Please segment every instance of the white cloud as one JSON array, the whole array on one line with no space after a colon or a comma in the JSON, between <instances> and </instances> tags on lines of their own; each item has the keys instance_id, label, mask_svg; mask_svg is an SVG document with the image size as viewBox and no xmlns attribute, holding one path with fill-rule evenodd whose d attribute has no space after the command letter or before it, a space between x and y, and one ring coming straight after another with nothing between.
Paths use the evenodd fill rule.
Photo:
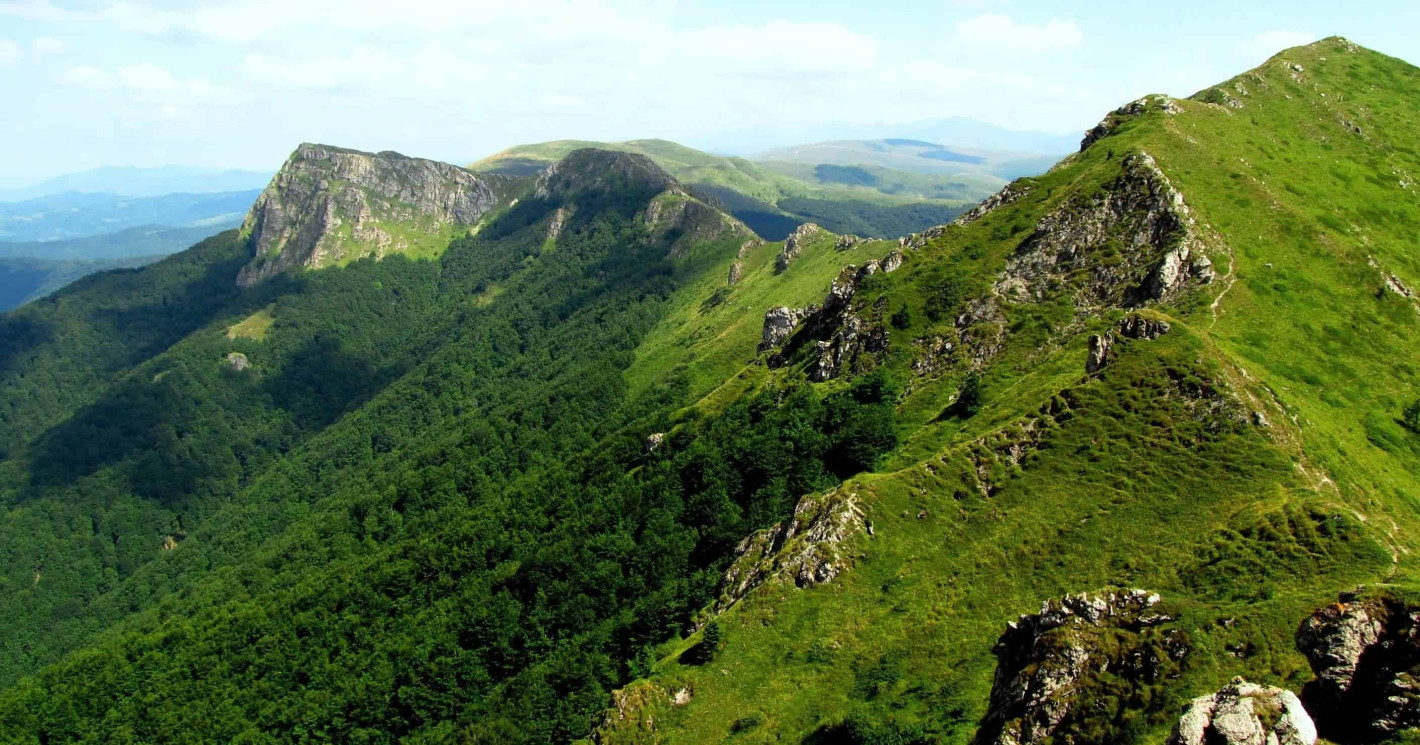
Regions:
<instances>
[{"instance_id":1,"label":"white cloud","mask_svg":"<svg viewBox=\"0 0 1420 745\"><path fill-rule=\"evenodd\" d=\"M8 39L0 39L0 66L6 66L18 62L21 58L23 54L18 44Z\"/></svg>"},{"instance_id":2,"label":"white cloud","mask_svg":"<svg viewBox=\"0 0 1420 745\"><path fill-rule=\"evenodd\" d=\"M89 65L79 65L67 69L59 74L56 79L61 83L94 89L108 89L116 87L118 83L116 76L111 73Z\"/></svg>"},{"instance_id":3,"label":"white cloud","mask_svg":"<svg viewBox=\"0 0 1420 745\"><path fill-rule=\"evenodd\" d=\"M1011 17L1001 14L984 14L956 23L956 32L959 40L969 47L978 50L1002 50L1017 53L1043 53L1081 48L1084 41L1084 33L1074 20L1051 20L1041 26L1015 22Z\"/></svg>"},{"instance_id":4,"label":"white cloud","mask_svg":"<svg viewBox=\"0 0 1420 745\"><path fill-rule=\"evenodd\" d=\"M31 44L34 54L39 57L66 52L69 48L68 44L62 40L44 35L33 40Z\"/></svg>"},{"instance_id":5,"label":"white cloud","mask_svg":"<svg viewBox=\"0 0 1420 745\"><path fill-rule=\"evenodd\" d=\"M1242 45L1242 52L1250 56L1269 57L1288 48L1309 44L1321 38L1313 33L1285 30L1272 30L1257 34Z\"/></svg>"},{"instance_id":6,"label":"white cloud","mask_svg":"<svg viewBox=\"0 0 1420 745\"><path fill-rule=\"evenodd\" d=\"M57 76L57 82L97 90L125 90L132 94L135 101L163 107L187 106L193 104L230 104L240 102L245 97L231 89L198 79L181 80L175 77L166 69L156 65L146 63L119 67L114 72L89 65L80 65L68 68Z\"/></svg>"}]
</instances>

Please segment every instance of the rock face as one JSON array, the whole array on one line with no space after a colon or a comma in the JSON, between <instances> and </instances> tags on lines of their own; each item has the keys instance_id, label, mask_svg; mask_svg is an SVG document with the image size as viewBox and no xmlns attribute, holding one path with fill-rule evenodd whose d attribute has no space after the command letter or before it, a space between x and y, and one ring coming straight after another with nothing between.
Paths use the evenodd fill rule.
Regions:
<instances>
[{"instance_id":1,"label":"rock face","mask_svg":"<svg viewBox=\"0 0 1420 745\"><path fill-rule=\"evenodd\" d=\"M759 352L764 352L780 347L791 336L799 323L803 322L815 344L816 355L808 371L811 380L821 382L834 378L852 367L864 352L881 353L887 348L889 336L881 321L881 309L876 307L867 319L853 308L853 299L862 280L879 272L888 273L901 267L903 258L900 250L894 249L882 260L868 260L861 268L851 264L845 267L831 285L821 306L811 306L807 309L773 308L766 313ZM770 366L779 366L787 361L783 354L770 358Z\"/></svg>"},{"instance_id":2,"label":"rock face","mask_svg":"<svg viewBox=\"0 0 1420 745\"><path fill-rule=\"evenodd\" d=\"M1236 677L1232 682L1214 694L1193 699L1169 739L1166 745L1314 745L1317 740L1317 729L1296 695L1286 690L1253 684Z\"/></svg>"},{"instance_id":3,"label":"rock face","mask_svg":"<svg viewBox=\"0 0 1420 745\"><path fill-rule=\"evenodd\" d=\"M664 241L670 245L670 256L675 257L684 256L694 243L725 238L740 238L753 235L749 228L736 219L713 207L691 196L677 185L668 188L651 199L642 215L642 219L650 230L653 240Z\"/></svg>"},{"instance_id":4,"label":"rock face","mask_svg":"<svg viewBox=\"0 0 1420 745\"><path fill-rule=\"evenodd\" d=\"M474 173L452 165L385 152L375 154L305 143L294 152L253 205L241 228L250 243L254 259L238 275L238 285L250 286L291 268L318 268L369 255L379 256L421 247L443 248L457 230L471 227L498 204L510 182L505 176Z\"/></svg>"},{"instance_id":5,"label":"rock face","mask_svg":"<svg viewBox=\"0 0 1420 745\"><path fill-rule=\"evenodd\" d=\"M1109 360L1113 342L1111 336L1094 334L1088 338L1088 356L1086 364L1086 373L1095 373L1104 367Z\"/></svg>"},{"instance_id":6,"label":"rock face","mask_svg":"<svg viewBox=\"0 0 1420 745\"><path fill-rule=\"evenodd\" d=\"M1302 623L1296 634L1297 648L1306 656L1317 679L1303 690L1303 698L1325 737L1340 742L1365 742L1381 740L1404 729L1420 727L1420 609L1387 594L1364 597L1357 593L1342 594L1340 602L1318 611Z\"/></svg>"},{"instance_id":7,"label":"rock face","mask_svg":"<svg viewBox=\"0 0 1420 745\"><path fill-rule=\"evenodd\" d=\"M1007 185L972 209L958 217L952 224L962 226L971 224L1001 207L1016 201L1029 192L1029 184L1023 181L1016 181Z\"/></svg>"},{"instance_id":8,"label":"rock face","mask_svg":"<svg viewBox=\"0 0 1420 745\"><path fill-rule=\"evenodd\" d=\"M1120 335L1127 338L1145 340L1155 340L1170 330L1170 324L1163 320L1151 318L1136 313L1127 316L1118 323L1117 330Z\"/></svg>"},{"instance_id":9,"label":"rock face","mask_svg":"<svg viewBox=\"0 0 1420 745\"><path fill-rule=\"evenodd\" d=\"M804 223L797 228L786 238L784 247L776 257L776 271L781 272L785 271L801 254L805 243L828 232L813 223Z\"/></svg>"},{"instance_id":10,"label":"rock face","mask_svg":"<svg viewBox=\"0 0 1420 745\"><path fill-rule=\"evenodd\" d=\"M1192 262L1203 255L1193 219L1183 197L1147 153L1135 153L1124 158L1119 176L1099 195L1075 199L1042 218L1008 262L996 285L997 293L1019 302L1029 302L1057 294L1061 286L1074 285L1079 302L1086 305L1126 307L1170 298L1189 282L1210 278L1211 263L1198 262L1196 272Z\"/></svg>"},{"instance_id":11,"label":"rock face","mask_svg":"<svg viewBox=\"0 0 1420 745\"><path fill-rule=\"evenodd\" d=\"M736 548L734 561L722 579L715 611L721 613L758 586L773 580L791 581L800 589L831 581L848 566L850 559L841 550L842 544L866 525L856 493L835 490L822 495L804 497L798 503L791 518L747 537Z\"/></svg>"},{"instance_id":12,"label":"rock face","mask_svg":"<svg viewBox=\"0 0 1420 745\"><path fill-rule=\"evenodd\" d=\"M1168 627L1172 619L1156 610L1160 596L1139 590L1072 595L1044 603L1039 614L1022 616L1008 626L994 649L998 662L988 711L976 738L977 745L1038 745L1049 742L1084 742L1073 738L1072 731L1096 707L1079 705L1090 700L1099 675L1106 674L1137 687L1151 686L1175 673L1189 646L1185 633Z\"/></svg>"},{"instance_id":13,"label":"rock face","mask_svg":"<svg viewBox=\"0 0 1420 745\"><path fill-rule=\"evenodd\" d=\"M250 364L248 358L243 353L237 352L231 352L226 357L226 363L230 369L240 372L249 368Z\"/></svg>"},{"instance_id":14,"label":"rock face","mask_svg":"<svg viewBox=\"0 0 1420 745\"><path fill-rule=\"evenodd\" d=\"M817 309L796 309L782 306L768 310L764 318L762 340L759 346L759 351L764 352L777 348L791 335L797 324Z\"/></svg>"}]
</instances>

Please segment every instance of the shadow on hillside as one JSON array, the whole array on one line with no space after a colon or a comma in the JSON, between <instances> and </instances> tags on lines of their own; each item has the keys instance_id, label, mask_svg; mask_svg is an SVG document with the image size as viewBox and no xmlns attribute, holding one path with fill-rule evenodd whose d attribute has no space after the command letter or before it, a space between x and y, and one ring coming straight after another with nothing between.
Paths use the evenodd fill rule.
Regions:
<instances>
[{"instance_id":1,"label":"shadow on hillside","mask_svg":"<svg viewBox=\"0 0 1420 745\"><path fill-rule=\"evenodd\" d=\"M0 376L12 372L14 366L24 354L50 341L54 335L49 325L31 317L11 314L0 318Z\"/></svg>"},{"instance_id":2,"label":"shadow on hillside","mask_svg":"<svg viewBox=\"0 0 1420 745\"><path fill-rule=\"evenodd\" d=\"M268 377L262 376L259 357L251 370L234 371L221 359L180 361L156 377L129 376L94 403L40 437L34 444L30 481L36 495L75 484L80 479L113 466L115 479L135 494L170 507L191 509L214 496L228 497L277 451L285 451L310 434L318 432L382 386L394 373L381 373L370 364L342 350L338 339L312 339L285 363L283 369Z\"/></svg>"}]
</instances>

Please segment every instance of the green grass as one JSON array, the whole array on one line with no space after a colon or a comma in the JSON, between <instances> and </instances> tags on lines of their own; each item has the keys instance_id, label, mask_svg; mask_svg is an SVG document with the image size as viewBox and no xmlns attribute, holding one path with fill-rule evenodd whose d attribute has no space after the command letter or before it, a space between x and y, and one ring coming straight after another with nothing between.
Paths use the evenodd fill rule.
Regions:
<instances>
[{"instance_id":1,"label":"green grass","mask_svg":"<svg viewBox=\"0 0 1420 745\"><path fill-rule=\"evenodd\" d=\"M260 341L264 339L274 320L271 305L252 314L236 324L229 327L227 331L227 339L246 338Z\"/></svg>"},{"instance_id":2,"label":"green grass","mask_svg":"<svg viewBox=\"0 0 1420 745\"><path fill-rule=\"evenodd\" d=\"M1413 287L1420 275L1413 244L1420 231L1420 206L1401 180L1420 171L1413 144L1420 135L1420 70L1331 39L1282 55L1225 87L1244 108L1181 100L1177 116L1155 111L1136 118L1062 167L1033 181L1029 196L910 255L904 269L859 291L859 307L909 308L910 325L896 329L882 367L909 384L899 406L900 446L872 473L843 486L862 495L876 534L853 537L854 566L831 583L811 590L768 584L718 618L725 637L719 657L701 668L676 660L697 638L668 645L649 680L636 684L659 742L794 742L851 714L920 726L944 742L968 743L986 706L994 663L990 649L1007 621L1036 609L1043 599L1115 585L1156 590L1177 607L1196 644L1184 677L1170 694L1175 707L1237 675L1298 690L1311 676L1290 638L1301 618L1358 583L1416 584L1420 440L1396 421L1417 390L1420 323L1413 300L1381 291L1386 272ZM1067 293L1041 303L1006 304L1006 347L983 371L985 407L968 420L946 411L967 371L960 356L938 376L920 380L905 369L914 357L913 339L951 332L951 320L932 321L925 308L932 289L954 275L970 298L985 292L1005 261L1040 218L1075 195L1096 193L1112 179L1125 153L1148 151L1185 196L1221 279L1157 309L1174 329L1157 341L1125 341L1118 359L1097 377L1084 376L1085 336L1112 326L1120 311L1080 315ZM1069 403L1018 465L991 453L1053 401ZM686 687L695 694L688 706L673 707L664 693ZM1223 408L1205 415L1197 391L1214 391ZM739 377L736 390L797 369ZM616 728L605 736L643 742L652 736ZM1170 721L1151 723L1147 741L1162 741ZM976 485L978 462L993 490L986 497ZM759 725L737 732L732 724L749 713ZM1263 412L1271 427L1252 425L1253 411Z\"/></svg>"}]
</instances>

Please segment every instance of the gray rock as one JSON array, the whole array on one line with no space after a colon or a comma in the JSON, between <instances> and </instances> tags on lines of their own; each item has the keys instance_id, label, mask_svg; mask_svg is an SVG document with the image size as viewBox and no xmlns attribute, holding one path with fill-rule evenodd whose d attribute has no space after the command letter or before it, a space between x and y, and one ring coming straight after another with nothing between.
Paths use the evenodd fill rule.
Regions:
<instances>
[{"instance_id":1,"label":"gray rock","mask_svg":"<svg viewBox=\"0 0 1420 745\"><path fill-rule=\"evenodd\" d=\"M1411 672L1420 664L1420 609L1388 594L1363 595L1355 592L1343 594L1339 602L1316 612L1302 623L1296 634L1297 648L1305 655L1317 679L1303 689L1303 698L1324 736L1334 740L1382 740L1406 729L1420 727L1420 685Z\"/></svg>"},{"instance_id":2,"label":"gray rock","mask_svg":"<svg viewBox=\"0 0 1420 745\"><path fill-rule=\"evenodd\" d=\"M838 251L845 251L850 250L865 242L867 240L855 235L839 235L835 241L834 249Z\"/></svg>"},{"instance_id":3,"label":"gray rock","mask_svg":"<svg viewBox=\"0 0 1420 745\"><path fill-rule=\"evenodd\" d=\"M842 544L859 531L866 531L866 523L856 492L835 490L821 495L811 495L800 499L791 517L767 529L759 531L746 538L736 547L734 560L722 579L719 596L714 607L716 613L724 611L757 587L771 581L790 582L803 589L830 582L852 565L852 556L842 551Z\"/></svg>"},{"instance_id":4,"label":"gray rock","mask_svg":"<svg viewBox=\"0 0 1420 745\"><path fill-rule=\"evenodd\" d=\"M751 250L760 246L764 245L764 241L757 238L752 238L743 242L737 251L736 258L741 260L746 258Z\"/></svg>"},{"instance_id":5,"label":"gray rock","mask_svg":"<svg viewBox=\"0 0 1420 745\"><path fill-rule=\"evenodd\" d=\"M1092 334L1088 340L1089 351L1086 366L1087 373L1095 373L1102 369L1110 361L1113 342L1111 335Z\"/></svg>"},{"instance_id":6,"label":"gray rock","mask_svg":"<svg viewBox=\"0 0 1420 745\"><path fill-rule=\"evenodd\" d=\"M793 333L794 329L809 313L809 309L798 309L781 306L768 310L764 318L761 342L758 349L762 353L778 347Z\"/></svg>"},{"instance_id":7,"label":"gray rock","mask_svg":"<svg viewBox=\"0 0 1420 745\"><path fill-rule=\"evenodd\" d=\"M513 180L500 175L478 174L452 165L385 152L376 154L312 144L301 144L254 203L241 228L253 252L253 259L238 275L238 285L250 286L291 268L317 268L368 255L380 256L413 248L423 241L448 241L446 229L473 226L496 205Z\"/></svg>"},{"instance_id":8,"label":"gray rock","mask_svg":"<svg viewBox=\"0 0 1420 745\"><path fill-rule=\"evenodd\" d=\"M231 352L225 357L226 363L230 369L240 372L249 368L250 364L248 358L243 353L237 352Z\"/></svg>"},{"instance_id":9,"label":"gray rock","mask_svg":"<svg viewBox=\"0 0 1420 745\"><path fill-rule=\"evenodd\" d=\"M1102 671L1141 687L1153 685L1178 671L1178 663L1188 652L1186 637L1175 630L1161 628L1174 619L1157 611L1159 596L1139 589L1070 596L1044 603L1039 614L1021 616L1017 622L1010 623L993 650L998 660L989 706L977 736L976 745L1041 745L1052 741L1083 742L1061 728L1077 705L1090 699L1093 676Z\"/></svg>"},{"instance_id":10,"label":"gray rock","mask_svg":"<svg viewBox=\"0 0 1420 745\"><path fill-rule=\"evenodd\" d=\"M1117 326L1117 332L1123 337L1142 340L1153 340L1170 331L1170 324L1164 320L1148 318L1135 312L1121 320Z\"/></svg>"},{"instance_id":11,"label":"gray rock","mask_svg":"<svg viewBox=\"0 0 1420 745\"><path fill-rule=\"evenodd\" d=\"M1318 736L1316 727L1297 696L1289 691L1250 683L1241 678L1235 678L1231 683L1213 694L1192 699L1166 745L1315 745Z\"/></svg>"},{"instance_id":12,"label":"gray rock","mask_svg":"<svg viewBox=\"0 0 1420 745\"><path fill-rule=\"evenodd\" d=\"M652 433L645 439L644 448L647 453L653 452L663 444L665 435L662 433Z\"/></svg>"},{"instance_id":13,"label":"gray rock","mask_svg":"<svg viewBox=\"0 0 1420 745\"><path fill-rule=\"evenodd\" d=\"M1124 158L1117 178L1099 195L1077 197L1043 217L1009 260L995 287L997 294L1018 301L1032 301L1054 296L1068 289L1092 307L1121 307L1166 298L1184 287L1189 275L1183 270L1199 242L1193 217L1182 196L1147 153L1136 153ZM1118 253L1105 261L1095 255L1106 248Z\"/></svg>"},{"instance_id":14,"label":"gray rock","mask_svg":"<svg viewBox=\"0 0 1420 745\"><path fill-rule=\"evenodd\" d=\"M965 226L975 222L1001 207L1014 202L1029 193L1030 189L1029 184L1023 181L1017 181L1008 184L996 193L988 197L979 204L953 221L952 225Z\"/></svg>"},{"instance_id":15,"label":"gray rock","mask_svg":"<svg viewBox=\"0 0 1420 745\"><path fill-rule=\"evenodd\" d=\"M776 269L779 273L784 271L801 255L805 243L827 232L814 223L804 223L797 228L787 237L783 248L776 257Z\"/></svg>"},{"instance_id":16,"label":"gray rock","mask_svg":"<svg viewBox=\"0 0 1420 745\"><path fill-rule=\"evenodd\" d=\"M892 273L902 266L904 258L902 251L899 249L893 249L884 258L881 263L883 273Z\"/></svg>"},{"instance_id":17,"label":"gray rock","mask_svg":"<svg viewBox=\"0 0 1420 745\"><path fill-rule=\"evenodd\" d=\"M728 279L728 284L732 286L736 285L742 277L743 273L743 263L738 259L733 261L729 268Z\"/></svg>"}]
</instances>

